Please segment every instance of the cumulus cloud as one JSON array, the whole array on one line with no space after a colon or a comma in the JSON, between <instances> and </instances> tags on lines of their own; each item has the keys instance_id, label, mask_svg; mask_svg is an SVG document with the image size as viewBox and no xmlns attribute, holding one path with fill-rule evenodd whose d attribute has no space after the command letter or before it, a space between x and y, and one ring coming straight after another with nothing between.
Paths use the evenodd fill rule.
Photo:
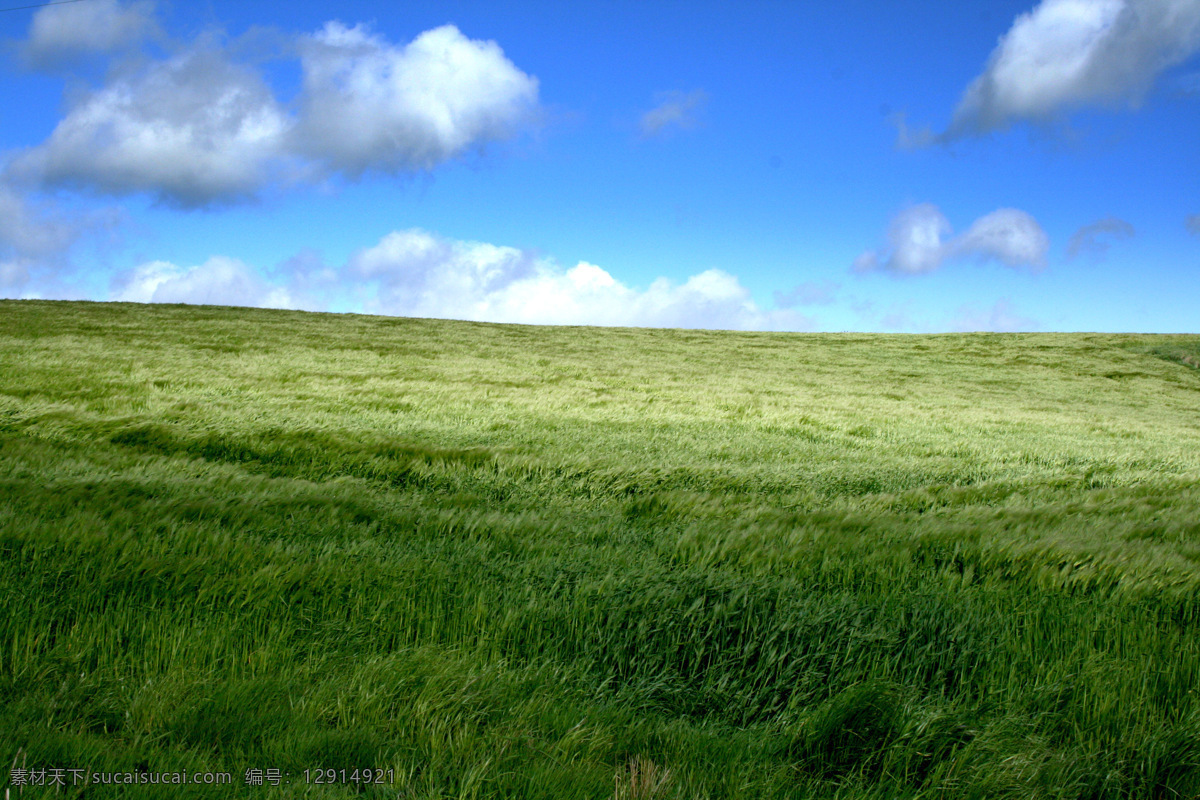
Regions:
<instances>
[{"instance_id":1,"label":"cumulus cloud","mask_svg":"<svg viewBox=\"0 0 1200 800\"><path fill-rule=\"evenodd\" d=\"M291 123L259 75L230 61L216 48L200 47L118 79L84 98L70 110L45 143L16 157L12 168L21 174L37 177L51 185L76 185L115 195L146 192L167 203L189 208L253 196L265 180L271 159L279 155L282 140Z\"/></svg>"},{"instance_id":2,"label":"cumulus cloud","mask_svg":"<svg viewBox=\"0 0 1200 800\"><path fill-rule=\"evenodd\" d=\"M297 149L354 178L371 169L392 173L431 168L470 149L508 137L530 118L537 102L538 82L507 59L497 42L470 40L451 24L424 32L405 47L393 46L361 25L350 27L331 21L320 32L300 39L303 92L295 142Z\"/></svg>"},{"instance_id":3,"label":"cumulus cloud","mask_svg":"<svg viewBox=\"0 0 1200 800\"><path fill-rule=\"evenodd\" d=\"M708 101L708 94L704 91L698 89L688 93L677 91L657 94L655 99L658 105L642 116L639 125L642 137L647 138L661 135L673 127L687 130L693 128L697 123L696 115Z\"/></svg>"},{"instance_id":4,"label":"cumulus cloud","mask_svg":"<svg viewBox=\"0 0 1200 800\"><path fill-rule=\"evenodd\" d=\"M930 273L940 268L945 261L960 258L997 261L1009 267L1042 268L1049 245L1048 237L1033 217L1024 211L1008 208L1000 209L976 220L966 232L951 238L952 228L948 220L936 206L930 203L921 203L898 212L889 225L886 249L866 251L855 259L852 271L861 273L879 270L901 275L913 275Z\"/></svg>"},{"instance_id":5,"label":"cumulus cloud","mask_svg":"<svg viewBox=\"0 0 1200 800\"><path fill-rule=\"evenodd\" d=\"M390 233L376 245L355 253L347 266L348 272L360 280L367 292L366 310L407 316L457 318L483 321L552 324L747 329L778 328L808 329L812 321L789 311L766 311L758 307L736 277L719 270L706 270L677 285L661 277L642 290L627 286L600 267L583 261L569 269L524 250L481 243L449 240L418 229Z\"/></svg>"},{"instance_id":6,"label":"cumulus cloud","mask_svg":"<svg viewBox=\"0 0 1200 800\"><path fill-rule=\"evenodd\" d=\"M951 324L952 330L964 332L986 331L993 332L1012 332L1038 330L1042 326L1034 319L1020 315L1008 299L1000 299L991 308L982 310L969 306L962 306Z\"/></svg>"},{"instance_id":7,"label":"cumulus cloud","mask_svg":"<svg viewBox=\"0 0 1200 800\"><path fill-rule=\"evenodd\" d=\"M855 272L863 272L878 269L903 274L920 274L934 271L940 266L947 249L944 239L952 230L950 223L937 207L930 203L922 203L902 210L891 221L887 234L888 252L866 251L857 258L854 265Z\"/></svg>"},{"instance_id":8,"label":"cumulus cloud","mask_svg":"<svg viewBox=\"0 0 1200 800\"><path fill-rule=\"evenodd\" d=\"M390 232L374 245L359 250L341 267L326 266L316 252L304 251L264 275L239 260L217 256L198 266L184 267L162 261L147 262L116 277L108 298L115 301L206 304L350 311L400 316L536 324L732 329L812 330L816 321L788 309L761 309L735 276L714 268L692 276L679 285L661 277L643 289L626 285L599 266L582 261L569 269L524 249L449 239L418 229Z\"/></svg>"},{"instance_id":9,"label":"cumulus cloud","mask_svg":"<svg viewBox=\"0 0 1200 800\"><path fill-rule=\"evenodd\" d=\"M286 287L271 285L240 260L218 256L211 258L203 264L189 268L183 268L168 262L156 261L143 264L118 277L110 297L114 301L149 303L176 303L284 308L296 307Z\"/></svg>"},{"instance_id":10,"label":"cumulus cloud","mask_svg":"<svg viewBox=\"0 0 1200 800\"><path fill-rule=\"evenodd\" d=\"M296 40L304 83L291 111L277 99L257 68L234 61L229 49L204 38L168 58L149 62L134 71L113 71L104 85L74 101L47 141L18 155L11 164L14 174L53 186L76 186L111 195L145 193L166 204L188 208L249 200L270 186L339 174L354 180L369 170L392 174L430 169L448 160L510 136L531 120L537 105L538 81L513 65L495 42L468 39L452 25L427 31L405 46L393 46L361 25L350 28L333 21L316 33Z\"/></svg>"},{"instance_id":11,"label":"cumulus cloud","mask_svg":"<svg viewBox=\"0 0 1200 800\"><path fill-rule=\"evenodd\" d=\"M1083 253L1087 253L1097 256L1102 255L1109 248L1109 243L1101 237L1110 236L1120 239L1129 238L1135 235L1135 228L1129 223L1116 217L1107 217L1093 223L1081 227L1072 235L1068 243L1067 252L1068 258L1074 258Z\"/></svg>"},{"instance_id":12,"label":"cumulus cloud","mask_svg":"<svg viewBox=\"0 0 1200 800\"><path fill-rule=\"evenodd\" d=\"M792 308L796 306L825 305L833 303L840 284L828 280L820 282L812 281L800 283L787 292L775 291L774 300L777 307L782 308Z\"/></svg>"},{"instance_id":13,"label":"cumulus cloud","mask_svg":"<svg viewBox=\"0 0 1200 800\"><path fill-rule=\"evenodd\" d=\"M1086 105L1138 104L1161 71L1184 61L1200 49L1200 4L1194 0L1043 0L1033 11L1019 15L990 57L983 73L968 86L954 113L951 124L939 140L946 141L1003 128L1018 120L1045 120L1067 110Z\"/></svg>"},{"instance_id":14,"label":"cumulus cloud","mask_svg":"<svg viewBox=\"0 0 1200 800\"><path fill-rule=\"evenodd\" d=\"M1188 231L1193 234L1200 235L1200 213L1189 215L1185 220L1185 225Z\"/></svg>"},{"instance_id":15,"label":"cumulus cloud","mask_svg":"<svg viewBox=\"0 0 1200 800\"><path fill-rule=\"evenodd\" d=\"M110 53L131 45L157 32L158 28L153 19L153 3L145 1L123 4L115 0L88 0L90 2L52 5L40 9L33 15L27 40L23 43L20 52L27 64L36 68L46 68L72 60L81 55Z\"/></svg>"}]
</instances>

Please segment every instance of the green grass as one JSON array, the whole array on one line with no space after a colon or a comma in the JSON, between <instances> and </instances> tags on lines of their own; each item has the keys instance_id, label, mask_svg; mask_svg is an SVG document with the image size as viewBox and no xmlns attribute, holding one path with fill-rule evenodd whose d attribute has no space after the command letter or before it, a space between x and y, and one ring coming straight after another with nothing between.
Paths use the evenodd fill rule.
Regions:
<instances>
[{"instance_id":1,"label":"green grass","mask_svg":"<svg viewBox=\"0 0 1200 800\"><path fill-rule=\"evenodd\" d=\"M170 797L641 798L1164 798L1200 797L1200 337L1079 334L854 335L532 327L203 307L0 301L0 762L101 772L229 770L236 789L143 786L120 796ZM391 769L389 786L305 785L304 769ZM290 772L291 785L245 787L247 768ZM119 789L79 785L64 796L115 796ZM12 784L12 797L50 792Z\"/></svg>"}]
</instances>

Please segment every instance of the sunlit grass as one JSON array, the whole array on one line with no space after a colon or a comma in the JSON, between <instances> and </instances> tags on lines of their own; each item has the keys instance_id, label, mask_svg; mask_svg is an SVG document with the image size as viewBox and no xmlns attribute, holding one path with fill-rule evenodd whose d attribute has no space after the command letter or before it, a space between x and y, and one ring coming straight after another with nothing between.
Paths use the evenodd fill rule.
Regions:
<instances>
[{"instance_id":1,"label":"sunlit grass","mask_svg":"<svg viewBox=\"0 0 1200 800\"><path fill-rule=\"evenodd\" d=\"M324 793L416 798L1187 797L1200 793L1200 369L1200 337L1064 334L902 336L525 327L240 309L4 301L0 315L0 761L104 770L227 770L246 796L301 796L305 769L385 768L395 783L382 787L331 786ZM246 768L281 769L293 783L245 788ZM213 796L209 787L141 787L145 796Z\"/></svg>"}]
</instances>

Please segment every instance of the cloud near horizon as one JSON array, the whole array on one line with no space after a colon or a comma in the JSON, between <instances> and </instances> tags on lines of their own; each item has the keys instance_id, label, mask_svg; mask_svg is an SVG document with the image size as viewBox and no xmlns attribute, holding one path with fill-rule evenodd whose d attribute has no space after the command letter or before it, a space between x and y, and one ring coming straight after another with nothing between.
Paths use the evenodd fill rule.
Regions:
<instances>
[{"instance_id":1,"label":"cloud near horizon","mask_svg":"<svg viewBox=\"0 0 1200 800\"><path fill-rule=\"evenodd\" d=\"M214 304L328 310L335 304L347 310L386 315L534 324L769 330L812 330L814 320L786 309L761 310L735 276L714 268L692 276L680 285L660 277L643 290L625 285L599 266L584 261L566 270L555 262L517 248L448 239L417 228L389 233L373 246L358 250L339 270L327 267L311 254L303 254L282 264L270 281L239 260L217 256L188 269L161 260L144 264L117 277L109 299L120 301Z\"/></svg>"},{"instance_id":2,"label":"cloud near horizon","mask_svg":"<svg viewBox=\"0 0 1200 800\"><path fill-rule=\"evenodd\" d=\"M789 311L764 311L758 307L736 277L715 268L692 276L678 286L661 277L642 290L623 284L602 268L584 261L569 269L516 248L444 239L417 229L390 233L375 246L355 253L347 266L350 272L375 288L374 297L365 304L369 311L410 316L448 317L486 321L547 324L749 329L810 328L811 320Z\"/></svg>"},{"instance_id":3,"label":"cloud near horizon","mask_svg":"<svg viewBox=\"0 0 1200 800\"><path fill-rule=\"evenodd\" d=\"M294 104L280 101L256 67L238 62L215 35L202 36L168 58L147 60L137 70L112 70L103 85L76 98L46 141L14 156L9 172L28 183L82 188L106 195L148 194L160 203L188 209L249 201L268 188L340 176L354 181L370 171L394 175L424 171L490 143L508 139L533 122L538 103L538 82L509 61L495 42L468 39L452 24L426 31L404 46L393 45L364 26L329 22L319 32L294 38L304 81ZM87 4L57 7L54 15L35 14L27 50L47 53L48 41L69 41L79 50L87 44L76 33L94 10ZM140 7L107 4L109 14L131 14Z\"/></svg>"},{"instance_id":4,"label":"cloud near horizon","mask_svg":"<svg viewBox=\"0 0 1200 800\"><path fill-rule=\"evenodd\" d=\"M992 260L1012 268L1026 267L1035 270L1043 269L1049 245L1048 236L1034 218L1026 212L1010 208L999 209L978 219L962 234L952 237L953 229L944 214L933 203L921 203L901 210L893 218L888 228L886 248L867 250L855 259L851 271L858 273L881 271L899 275L915 275L933 273L949 260L961 259Z\"/></svg>"},{"instance_id":5,"label":"cloud near horizon","mask_svg":"<svg viewBox=\"0 0 1200 800\"><path fill-rule=\"evenodd\" d=\"M1017 332L1038 330L1042 325L1036 320L1018 314L1009 299L1001 298L990 308L982 311L972 306L961 306L951 325L951 329L960 332L975 332L979 331L996 332Z\"/></svg>"},{"instance_id":6,"label":"cloud near horizon","mask_svg":"<svg viewBox=\"0 0 1200 800\"><path fill-rule=\"evenodd\" d=\"M141 265L118 277L110 297L111 301L147 303L181 303L207 305L245 306L269 308L296 308L287 287L272 285L254 272L249 266L237 259L215 256L201 265L185 269L165 261L154 261Z\"/></svg>"},{"instance_id":7,"label":"cloud near horizon","mask_svg":"<svg viewBox=\"0 0 1200 800\"><path fill-rule=\"evenodd\" d=\"M120 214L111 209L96 209L83 213L63 207L52 198L33 199L30 195L0 179L0 297L22 297L38 282L43 288L55 283L58 275L67 269L69 252L85 233L96 233L112 228Z\"/></svg>"},{"instance_id":8,"label":"cloud near horizon","mask_svg":"<svg viewBox=\"0 0 1200 800\"><path fill-rule=\"evenodd\" d=\"M1182 63L1200 50L1200 4L1194 0L1043 0L1033 10L1019 15L991 54L983 71L965 90L944 133L935 135L925 127L912 132L900 120L898 144L901 148L923 147L1005 129L1016 121L1046 121L1083 106L1137 107L1162 71Z\"/></svg>"},{"instance_id":9,"label":"cloud near horizon","mask_svg":"<svg viewBox=\"0 0 1200 800\"><path fill-rule=\"evenodd\" d=\"M1188 231L1193 234L1200 235L1200 213L1187 216L1185 220L1185 226Z\"/></svg>"}]
</instances>

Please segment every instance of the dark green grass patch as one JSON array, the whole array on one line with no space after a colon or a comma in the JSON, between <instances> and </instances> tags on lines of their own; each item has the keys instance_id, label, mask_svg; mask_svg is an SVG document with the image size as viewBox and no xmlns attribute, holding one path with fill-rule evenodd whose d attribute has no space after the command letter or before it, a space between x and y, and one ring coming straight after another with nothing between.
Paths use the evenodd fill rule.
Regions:
<instances>
[{"instance_id":1,"label":"dark green grass patch","mask_svg":"<svg viewBox=\"0 0 1200 800\"><path fill-rule=\"evenodd\" d=\"M1162 342L1140 347L1140 351L1170 362L1178 363L1194 370L1200 370L1200 337L1186 336L1164 336Z\"/></svg>"}]
</instances>

